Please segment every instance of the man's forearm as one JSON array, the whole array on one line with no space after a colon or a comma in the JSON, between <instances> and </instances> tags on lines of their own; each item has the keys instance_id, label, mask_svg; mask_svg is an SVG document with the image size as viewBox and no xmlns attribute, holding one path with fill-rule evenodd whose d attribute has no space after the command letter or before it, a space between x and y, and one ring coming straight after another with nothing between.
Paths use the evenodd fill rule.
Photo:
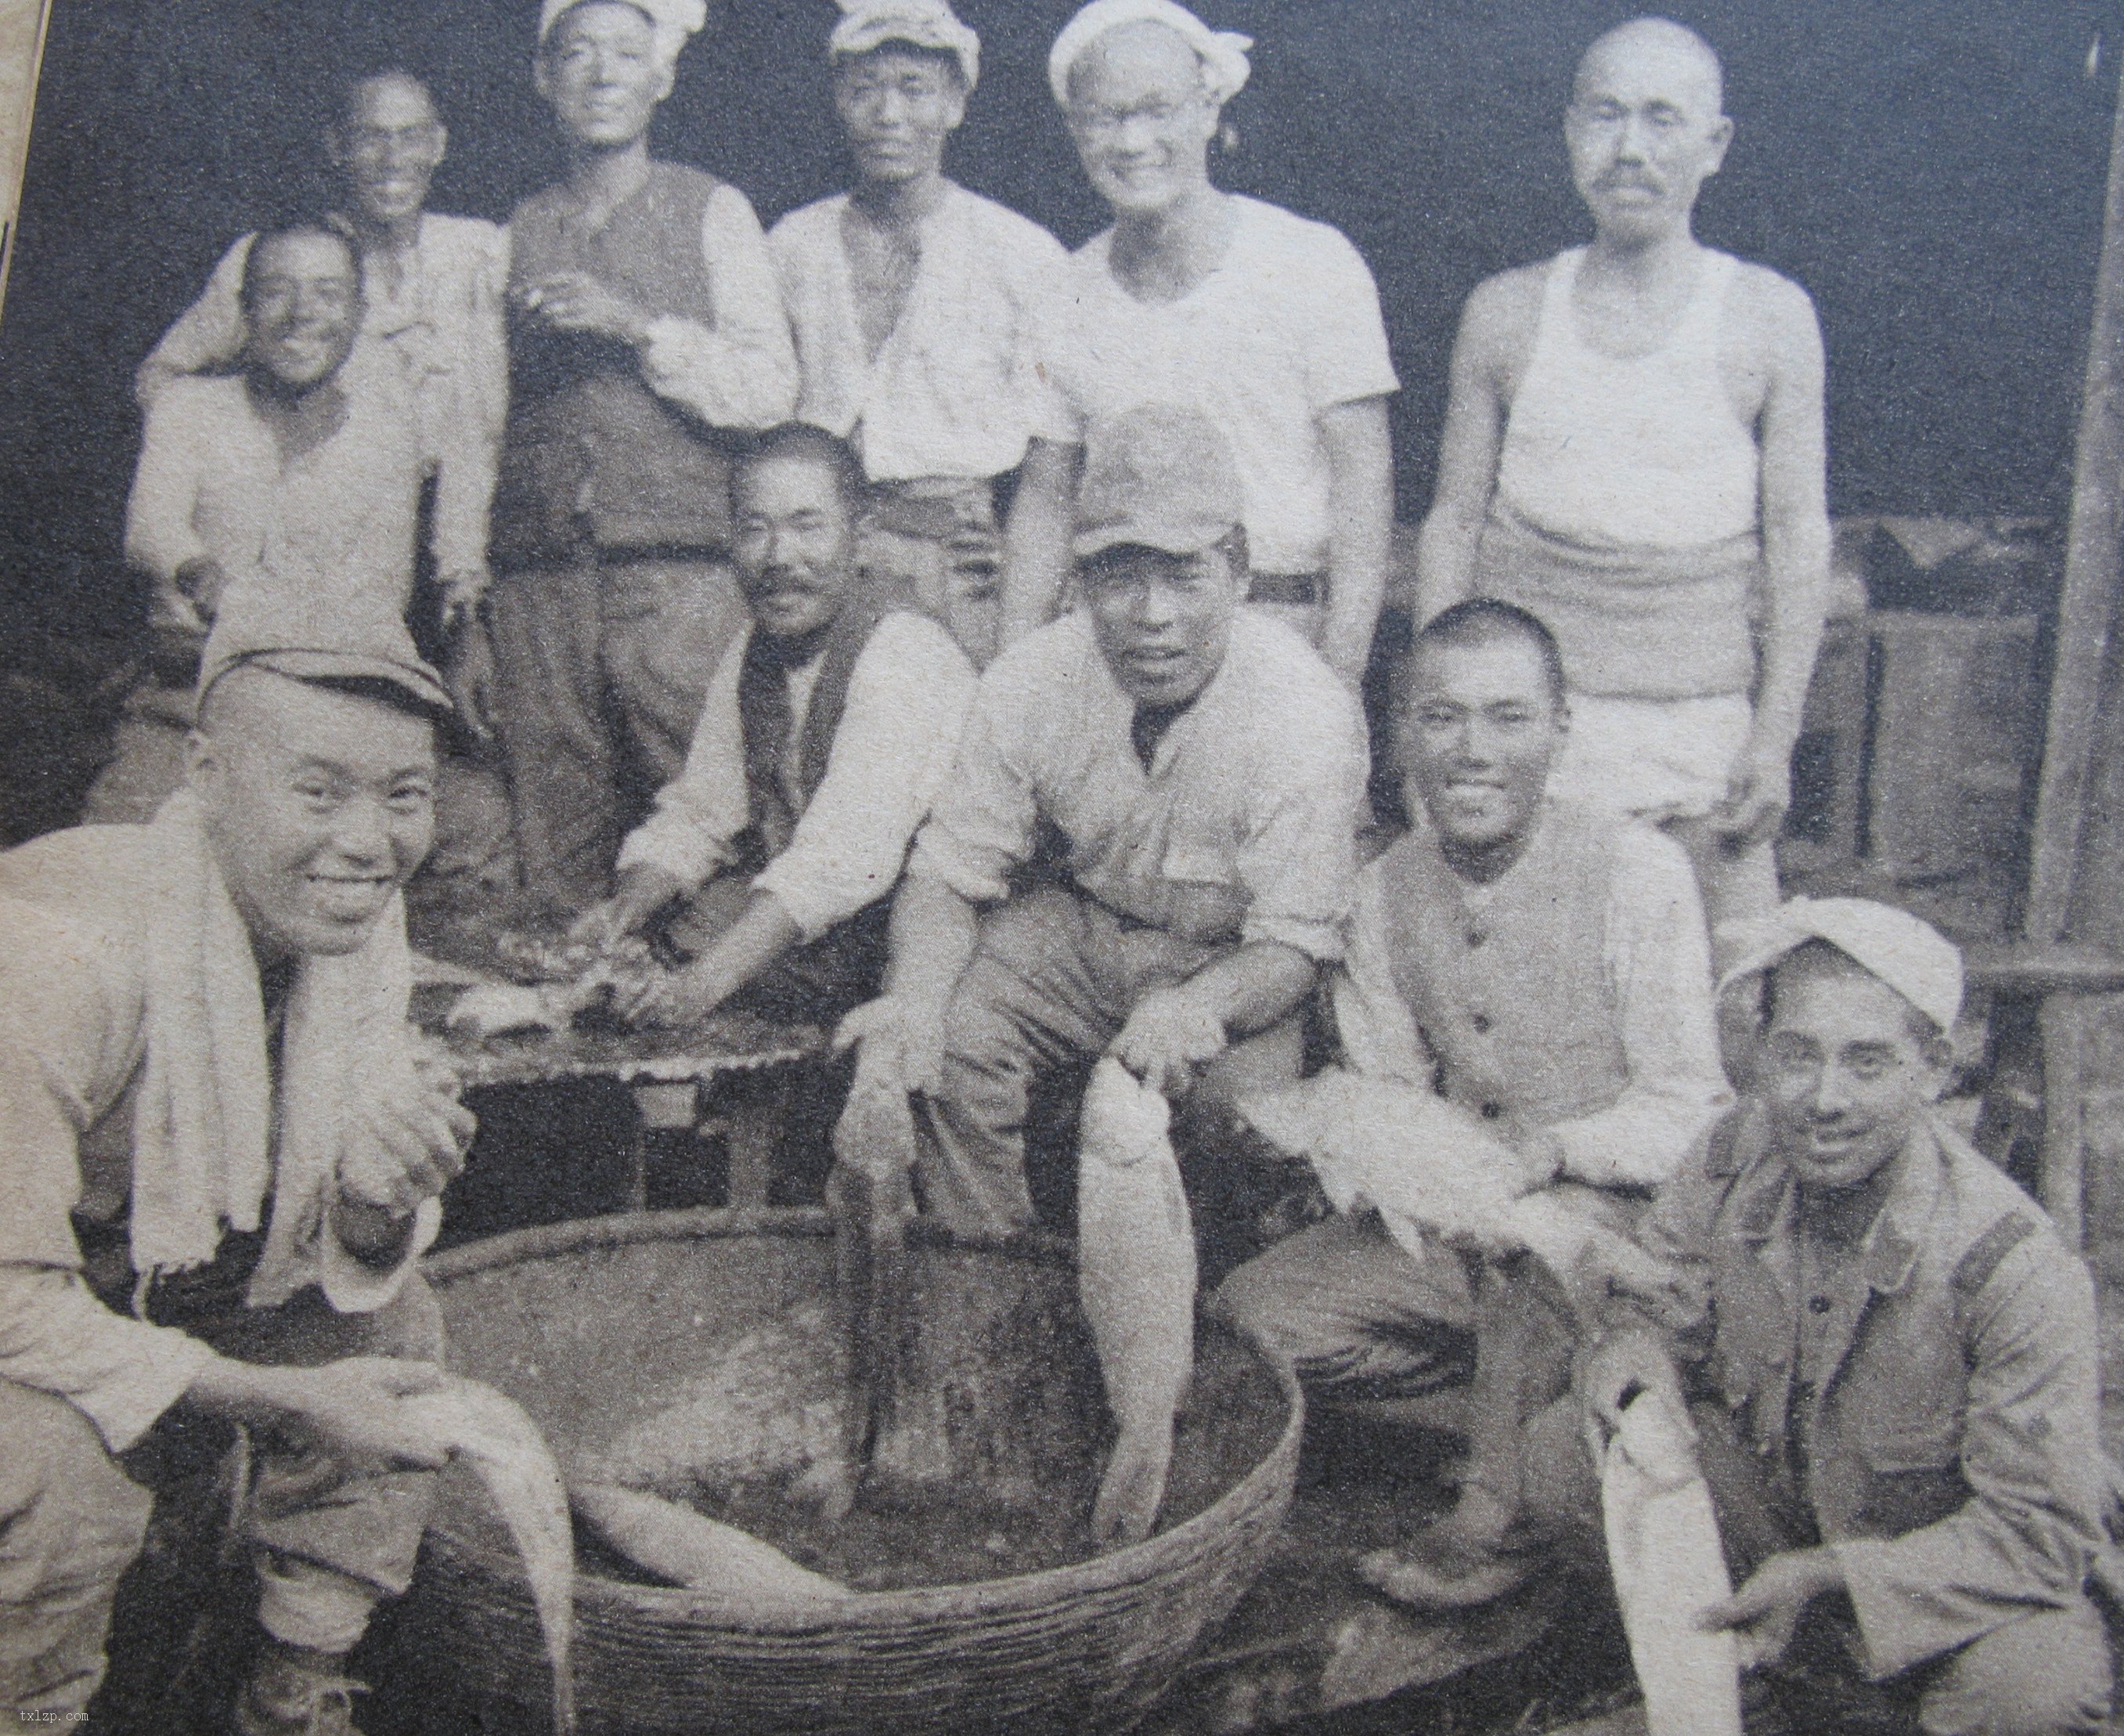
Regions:
<instances>
[{"instance_id":1,"label":"man's forearm","mask_svg":"<svg viewBox=\"0 0 2124 1736\"><path fill-rule=\"evenodd\" d=\"M735 994L773 965L802 939L802 932L773 893L755 892L736 921L715 940L693 967L711 987L717 1004Z\"/></svg>"},{"instance_id":2,"label":"man's forearm","mask_svg":"<svg viewBox=\"0 0 2124 1736\"><path fill-rule=\"evenodd\" d=\"M1002 602L1002 635L1005 645L1046 623L1055 614L1069 573L1074 479L1078 449L1036 440L1028 452L1006 528Z\"/></svg>"},{"instance_id":3,"label":"man's forearm","mask_svg":"<svg viewBox=\"0 0 2124 1736\"><path fill-rule=\"evenodd\" d=\"M1798 736L1803 709L1821 640L1828 586L1829 541L1826 520L1820 527L1765 525L1764 556L1766 611L1755 703L1755 735L1757 740L1788 755Z\"/></svg>"},{"instance_id":4,"label":"man's forearm","mask_svg":"<svg viewBox=\"0 0 2124 1736\"><path fill-rule=\"evenodd\" d=\"M1416 581L1416 602L1418 628L1445 609L1470 595L1483 520L1441 502L1424 521L1418 534Z\"/></svg>"},{"instance_id":5,"label":"man's forearm","mask_svg":"<svg viewBox=\"0 0 2124 1736\"><path fill-rule=\"evenodd\" d=\"M959 979L974 956L979 934L979 914L975 906L940 880L911 873L904 879L895 899L890 924L891 959L885 988L887 995L928 1009L940 1019Z\"/></svg>"},{"instance_id":6,"label":"man's forearm","mask_svg":"<svg viewBox=\"0 0 2124 1736\"><path fill-rule=\"evenodd\" d=\"M1323 656L1354 689L1362 680L1385 593L1391 554L1393 489L1391 450L1383 400L1337 407L1324 418L1331 457L1331 516L1326 613L1320 647Z\"/></svg>"},{"instance_id":7,"label":"man's forearm","mask_svg":"<svg viewBox=\"0 0 2124 1736\"><path fill-rule=\"evenodd\" d=\"M1314 986L1318 969L1313 959L1294 948L1274 941L1256 941L1205 966L1187 983L1233 1037L1251 1035L1276 1023L1299 1004Z\"/></svg>"}]
</instances>

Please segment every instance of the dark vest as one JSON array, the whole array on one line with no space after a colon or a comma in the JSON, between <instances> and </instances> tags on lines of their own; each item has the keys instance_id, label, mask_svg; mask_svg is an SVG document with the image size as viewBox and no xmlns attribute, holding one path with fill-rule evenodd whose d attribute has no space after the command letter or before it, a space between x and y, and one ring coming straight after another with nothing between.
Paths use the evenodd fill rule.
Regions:
<instances>
[{"instance_id":1,"label":"dark vest","mask_svg":"<svg viewBox=\"0 0 2124 1736\"><path fill-rule=\"evenodd\" d=\"M494 561L502 567L565 561L587 541L600 548L719 550L730 540L729 464L719 436L644 383L638 359L627 346L604 338L552 332L519 318L512 324L510 402L492 515ZM690 167L654 162L646 183L596 232L585 234L571 221L575 201L563 187L550 187L521 203L510 219L512 295L557 271L584 271L657 317L676 317L712 327L715 312L701 252L703 215L718 181Z\"/></svg>"},{"instance_id":2,"label":"dark vest","mask_svg":"<svg viewBox=\"0 0 2124 1736\"><path fill-rule=\"evenodd\" d=\"M788 847L797 821L823 782L843 716L854 668L883 617L905 605L898 595L853 599L827 633L820 669L800 736L792 743L792 717L786 679L787 666L775 641L755 630L749 641L740 674L738 698L751 820L737 844L740 870L757 873Z\"/></svg>"},{"instance_id":3,"label":"dark vest","mask_svg":"<svg viewBox=\"0 0 2124 1736\"><path fill-rule=\"evenodd\" d=\"M1463 900L1466 886L1445 861L1429 830L1418 828L1380 859L1387 899L1387 934L1392 974L1440 1070L1440 1086L1449 1099L1494 1120L1509 1116L1535 1127L1609 1107L1628 1084L1618 1010L1603 953L1614 846L1612 822L1556 804L1545 813L1527 854L1499 882L1488 904L1472 911Z\"/></svg>"}]
</instances>

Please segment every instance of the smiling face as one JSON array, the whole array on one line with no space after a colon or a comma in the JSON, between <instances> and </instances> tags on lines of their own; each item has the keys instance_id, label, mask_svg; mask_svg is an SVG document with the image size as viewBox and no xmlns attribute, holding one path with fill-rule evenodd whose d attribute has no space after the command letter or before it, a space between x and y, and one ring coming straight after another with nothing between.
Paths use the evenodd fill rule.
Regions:
<instances>
[{"instance_id":1,"label":"smiling face","mask_svg":"<svg viewBox=\"0 0 2124 1736\"><path fill-rule=\"evenodd\" d=\"M731 552L743 594L759 630L777 638L801 639L823 630L836 619L860 582L856 561L856 515L831 465L820 458L795 453L759 458L740 467L731 486L735 527Z\"/></svg>"},{"instance_id":2,"label":"smiling face","mask_svg":"<svg viewBox=\"0 0 2124 1736\"><path fill-rule=\"evenodd\" d=\"M1772 1015L1765 1029L1755 1084L1768 1107L1774 1147L1805 1188L1823 1189L1849 1188L1869 1179L1900 1150L1918 1119L1943 1089L1948 1070L1945 1044L1921 1028L1914 1009L1901 995L1843 954L1816 943L1795 951L1776 967Z\"/></svg>"},{"instance_id":3,"label":"smiling face","mask_svg":"<svg viewBox=\"0 0 2124 1736\"><path fill-rule=\"evenodd\" d=\"M351 247L343 238L328 232L301 230L262 237L252 247L246 267L242 296L248 330L246 356L251 367L289 391L302 392L330 379L345 362L359 329L364 308L360 279Z\"/></svg>"},{"instance_id":4,"label":"smiling face","mask_svg":"<svg viewBox=\"0 0 2124 1736\"><path fill-rule=\"evenodd\" d=\"M1219 125L1219 111L1206 95L1202 64L1193 49L1173 30L1153 21L1116 26L1097 40L1071 70L1066 115L1087 177L1118 215L1155 215L1209 183L1208 151Z\"/></svg>"},{"instance_id":5,"label":"smiling face","mask_svg":"<svg viewBox=\"0 0 2124 1736\"><path fill-rule=\"evenodd\" d=\"M359 216L380 227L402 222L418 214L426 202L433 176L444 159L448 138L426 89L416 80L402 74L386 74L361 82L351 92L347 115L327 136L327 155L345 178L350 202Z\"/></svg>"},{"instance_id":6,"label":"smiling face","mask_svg":"<svg viewBox=\"0 0 2124 1736\"><path fill-rule=\"evenodd\" d=\"M940 172L946 140L965 119L967 94L953 59L944 55L888 44L864 54L841 58L835 63L834 87L836 109L862 178L875 184L900 184Z\"/></svg>"},{"instance_id":7,"label":"smiling face","mask_svg":"<svg viewBox=\"0 0 2124 1736\"><path fill-rule=\"evenodd\" d=\"M1694 33L1660 21L1638 21L1611 31L1594 44L1580 66L1564 127L1574 182L1604 238L1637 244L1687 230L1701 186L1720 167L1732 135L1732 123L1723 115L1720 72L1715 56Z\"/></svg>"},{"instance_id":8,"label":"smiling face","mask_svg":"<svg viewBox=\"0 0 2124 1736\"><path fill-rule=\"evenodd\" d=\"M649 16L623 0L584 0L557 20L538 56L534 78L539 93L549 102L563 131L577 144L600 150L618 150L645 135L658 105L671 93L674 69L657 54L655 32Z\"/></svg>"},{"instance_id":9,"label":"smiling face","mask_svg":"<svg viewBox=\"0 0 2124 1736\"><path fill-rule=\"evenodd\" d=\"M1214 546L1193 554L1176 554L1140 545L1121 544L1079 564L1078 574L1099 647L1118 685L1139 707L1166 710L1191 703L1215 676L1225 656L1233 619L1244 595L1248 579L1227 545Z\"/></svg>"},{"instance_id":10,"label":"smiling face","mask_svg":"<svg viewBox=\"0 0 2124 1736\"><path fill-rule=\"evenodd\" d=\"M1400 722L1400 749L1406 797L1412 813L1421 805L1444 842L1470 850L1490 851L1525 839L1530 833L1565 736L1567 717L1540 647L1525 636L1503 634L1468 642L1418 641L1408 667Z\"/></svg>"},{"instance_id":11,"label":"smiling face","mask_svg":"<svg viewBox=\"0 0 2124 1736\"><path fill-rule=\"evenodd\" d=\"M436 759L432 722L374 699L312 685L259 669L242 669L214 685L193 742L190 779L204 805L209 833L226 885L262 955L341 955L361 946L392 896L411 875L433 844Z\"/></svg>"}]
</instances>

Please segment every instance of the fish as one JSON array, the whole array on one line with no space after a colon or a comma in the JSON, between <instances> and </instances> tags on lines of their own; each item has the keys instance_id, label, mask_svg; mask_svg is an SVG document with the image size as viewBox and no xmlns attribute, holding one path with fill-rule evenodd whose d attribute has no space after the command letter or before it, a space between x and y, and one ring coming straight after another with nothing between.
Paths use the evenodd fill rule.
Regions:
<instances>
[{"instance_id":1,"label":"fish","mask_svg":"<svg viewBox=\"0 0 2124 1736\"><path fill-rule=\"evenodd\" d=\"M826 1192L835 1220L837 1318L845 1345L852 1391L846 1455L849 1474L844 1494L852 1500L855 1483L881 1447L887 1470L906 1470L906 1432L894 1427L905 1395L904 1336L908 1324L906 1227L915 1214L911 1179L917 1155L913 1112L905 1092L858 1082L833 1133L836 1162Z\"/></svg>"},{"instance_id":2,"label":"fish","mask_svg":"<svg viewBox=\"0 0 2124 1736\"><path fill-rule=\"evenodd\" d=\"M1163 1094L1137 1080L1113 1057L1097 1063L1084 1097L1079 1127L1078 1274L1081 1304L1091 1331L1116 1437L1095 1498L1091 1527L1102 1549L1140 1542L1154 1531L1170 1470L1176 1421L1192 1376L1196 1263L1191 1220L1169 1135L1169 1107Z\"/></svg>"},{"instance_id":3,"label":"fish","mask_svg":"<svg viewBox=\"0 0 2124 1736\"><path fill-rule=\"evenodd\" d=\"M1645 1696L1648 1736L1742 1736L1737 1652L1732 1633L1701 1631L1696 1619L1732 1591L1709 1493L1696 1461L1690 1426L1665 1394L1648 1390L1628 1404L1604 1453L1601 1470L1603 1517L1611 1571L1634 1665Z\"/></svg>"},{"instance_id":4,"label":"fish","mask_svg":"<svg viewBox=\"0 0 2124 1736\"><path fill-rule=\"evenodd\" d=\"M674 1584L765 1601L834 1602L854 1595L846 1585L806 1569L762 1539L654 1495L609 1484L577 1483L569 1491L576 1511L595 1534L629 1560Z\"/></svg>"},{"instance_id":5,"label":"fish","mask_svg":"<svg viewBox=\"0 0 2124 1736\"><path fill-rule=\"evenodd\" d=\"M574 1541L566 1487L549 1447L534 1421L513 1400L495 1389L463 1376L450 1375L435 1390L400 1400L416 1426L424 1427L477 1472L510 1533L524 1566L541 1627L552 1677L553 1726L557 1736L571 1736L576 1722L572 1663L575 1571Z\"/></svg>"}]
</instances>

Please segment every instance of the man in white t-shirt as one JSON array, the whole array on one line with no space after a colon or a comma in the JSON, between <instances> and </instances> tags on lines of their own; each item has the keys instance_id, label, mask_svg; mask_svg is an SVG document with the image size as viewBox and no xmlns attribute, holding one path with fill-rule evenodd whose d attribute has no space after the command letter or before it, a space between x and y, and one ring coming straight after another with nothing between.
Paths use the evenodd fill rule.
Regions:
<instances>
[{"instance_id":1,"label":"man in white t-shirt","mask_svg":"<svg viewBox=\"0 0 2124 1736\"><path fill-rule=\"evenodd\" d=\"M865 566L903 583L978 666L997 650L998 485L1022 463L1041 392L1035 373L1035 312L1065 264L1061 245L1036 223L952 181L942 167L947 141L961 122L979 74L979 40L942 0L848 0L829 41L835 105L858 173L853 188L790 212L768 235L802 374L798 417L853 442L873 491L862 536Z\"/></svg>"},{"instance_id":2,"label":"man in white t-shirt","mask_svg":"<svg viewBox=\"0 0 2124 1736\"><path fill-rule=\"evenodd\" d=\"M1102 421L1148 402L1179 403L1202 410L1229 439L1243 483L1255 603L1279 607L1313 637L1330 666L1353 688L1363 675L1384 589L1393 510L1386 398L1398 389L1373 280L1360 255L1337 230L1211 185L1207 159L1224 106L1247 80L1248 38L1212 31L1172 0L1093 0L1059 35L1050 58L1050 87L1068 118L1088 176L1115 212L1115 225L1075 253L1048 305L1039 355L1050 391L1027 459L1008 526L1004 591L1005 638L1028 633L1055 613L1067 574L1071 501L1086 440Z\"/></svg>"}]
</instances>

